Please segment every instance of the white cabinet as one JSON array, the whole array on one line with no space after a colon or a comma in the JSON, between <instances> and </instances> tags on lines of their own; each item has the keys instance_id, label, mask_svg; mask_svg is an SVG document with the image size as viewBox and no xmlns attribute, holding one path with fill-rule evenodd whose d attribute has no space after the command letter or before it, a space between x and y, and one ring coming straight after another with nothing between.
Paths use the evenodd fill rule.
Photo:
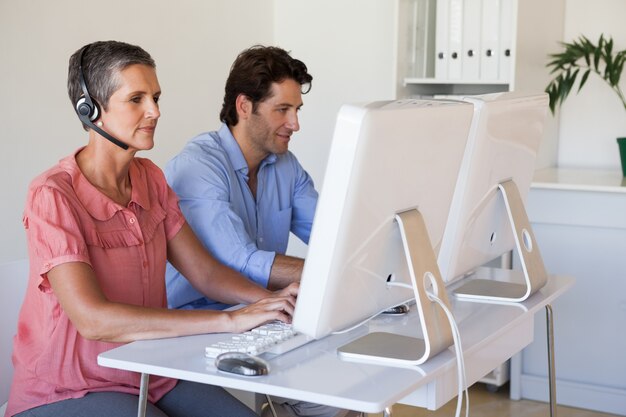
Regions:
<instances>
[{"instance_id":1,"label":"white cabinet","mask_svg":"<svg viewBox=\"0 0 626 417\"><path fill-rule=\"evenodd\" d=\"M548 54L562 39L564 0L555 0L547 3L541 0L398 0L397 98L403 98L422 95L451 94L479 94L514 90L519 86L526 91L542 92L550 79L545 66Z\"/></svg>"},{"instance_id":2,"label":"white cabinet","mask_svg":"<svg viewBox=\"0 0 626 417\"><path fill-rule=\"evenodd\" d=\"M561 404L626 416L626 259L626 181L618 171L547 169L537 171L526 205L528 214L547 269L552 274L573 276L577 280L575 286L554 303L557 402ZM515 399L523 398L548 401L545 335L545 318L542 313L536 317L534 342L511 361L511 396Z\"/></svg>"},{"instance_id":3,"label":"white cabinet","mask_svg":"<svg viewBox=\"0 0 626 417\"><path fill-rule=\"evenodd\" d=\"M465 6L463 11L462 32L462 46L461 57L463 73L463 78L470 80L479 80L481 73L480 69L481 61L481 32L482 28L481 23L482 13L481 6L484 0L465 0Z\"/></svg>"},{"instance_id":4,"label":"white cabinet","mask_svg":"<svg viewBox=\"0 0 626 417\"><path fill-rule=\"evenodd\" d=\"M505 91L509 90L512 76L513 45L515 38L515 19L517 7L517 0L401 0L399 9L400 37L399 42L404 45L399 54L400 70L403 84L407 88L405 92L414 91L433 94L444 93L451 93L451 86L457 86L455 90L463 89L462 93Z\"/></svg>"},{"instance_id":5,"label":"white cabinet","mask_svg":"<svg viewBox=\"0 0 626 417\"><path fill-rule=\"evenodd\" d=\"M517 0L436 0L435 57L435 79L448 82L479 82L508 84L511 76L512 42L514 38L514 19ZM424 2L428 0L413 0Z\"/></svg>"}]
</instances>

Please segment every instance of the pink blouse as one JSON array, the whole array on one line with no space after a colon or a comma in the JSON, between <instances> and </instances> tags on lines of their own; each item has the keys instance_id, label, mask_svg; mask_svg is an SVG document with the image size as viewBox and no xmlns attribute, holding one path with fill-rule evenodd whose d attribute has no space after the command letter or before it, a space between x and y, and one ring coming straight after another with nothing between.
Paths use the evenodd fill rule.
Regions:
<instances>
[{"instance_id":1,"label":"pink blouse","mask_svg":"<svg viewBox=\"0 0 626 417\"><path fill-rule=\"evenodd\" d=\"M122 207L97 190L82 174L75 161L75 154L61 160L58 164L35 179L30 185L23 220L27 235L30 264L29 283L18 321L18 330L14 340L13 362L15 370L6 417L34 407L70 398L80 398L89 392L112 391L139 394L140 374L97 366L97 355L121 344L87 340L80 335L59 304L47 278L47 273L56 266L68 262L83 262L92 266L104 295L112 301L151 307L166 308L165 275L167 241L175 236L185 221L178 207L177 197L167 184L161 170L148 159L136 158L131 163L129 173L132 186L132 197L127 207ZM152 376L150 380L149 400L155 402L175 386L176 380Z\"/></svg>"}]
</instances>

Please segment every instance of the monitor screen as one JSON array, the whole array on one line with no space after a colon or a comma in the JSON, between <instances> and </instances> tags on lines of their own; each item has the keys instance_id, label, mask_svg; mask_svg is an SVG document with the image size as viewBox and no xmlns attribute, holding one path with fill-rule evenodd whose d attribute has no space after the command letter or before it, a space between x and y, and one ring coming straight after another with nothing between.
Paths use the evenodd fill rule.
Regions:
<instances>
[{"instance_id":1,"label":"monitor screen","mask_svg":"<svg viewBox=\"0 0 626 417\"><path fill-rule=\"evenodd\" d=\"M521 198L521 210L531 185L536 157L543 134L543 129L548 107L547 93L530 95L509 92L462 98L467 102L472 103L476 109L459 175L438 257L438 262L443 279L449 284L471 273L484 264L515 248L514 235L502 192L498 185L510 181L515 184Z\"/></svg>"},{"instance_id":2,"label":"monitor screen","mask_svg":"<svg viewBox=\"0 0 626 417\"><path fill-rule=\"evenodd\" d=\"M415 296L410 289L388 285L393 281L411 284L401 236L395 215L400 212L416 208L422 216L433 248L439 247L463 156L474 109L473 104L441 100L401 100L389 102L375 102L363 105L345 105L339 110L323 184L314 221L293 321L295 330L315 338L346 329L383 310L411 299Z\"/></svg>"}]
</instances>

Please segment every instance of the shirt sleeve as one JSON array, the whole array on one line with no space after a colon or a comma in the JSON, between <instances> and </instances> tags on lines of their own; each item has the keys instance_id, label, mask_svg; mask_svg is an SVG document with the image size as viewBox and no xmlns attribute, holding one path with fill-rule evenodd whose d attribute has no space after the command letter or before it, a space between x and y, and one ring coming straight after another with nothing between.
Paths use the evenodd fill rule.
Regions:
<instances>
[{"instance_id":1,"label":"shirt sleeve","mask_svg":"<svg viewBox=\"0 0 626 417\"><path fill-rule=\"evenodd\" d=\"M275 256L274 252L259 250L254 240L249 236L241 219L233 209L229 201L230 186L227 163L211 155L201 158L190 157L183 153L168 163L165 172L167 180L179 198L180 207L188 223L205 246L218 260L245 275L263 287L267 287L270 272Z\"/></svg>"},{"instance_id":2,"label":"shirt sleeve","mask_svg":"<svg viewBox=\"0 0 626 417\"><path fill-rule=\"evenodd\" d=\"M293 206L291 228L291 232L308 245L315 212L318 197L318 193L315 189L313 180L294 157L294 161L296 165L296 181L294 189Z\"/></svg>"},{"instance_id":3,"label":"shirt sleeve","mask_svg":"<svg viewBox=\"0 0 626 417\"><path fill-rule=\"evenodd\" d=\"M60 190L47 186L40 186L30 194L26 207L23 221L27 233L29 249L31 256L31 265L42 278L38 287L43 291L49 291L50 287L46 275L54 267L67 262L83 262L90 264L87 246L77 215L74 211L69 197L65 196Z\"/></svg>"}]
</instances>

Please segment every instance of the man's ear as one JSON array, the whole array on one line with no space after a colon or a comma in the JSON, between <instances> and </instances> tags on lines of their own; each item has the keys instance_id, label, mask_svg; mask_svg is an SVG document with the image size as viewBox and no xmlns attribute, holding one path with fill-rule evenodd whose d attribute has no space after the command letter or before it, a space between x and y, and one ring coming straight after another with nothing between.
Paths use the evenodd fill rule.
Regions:
<instances>
[{"instance_id":1,"label":"man's ear","mask_svg":"<svg viewBox=\"0 0 626 417\"><path fill-rule=\"evenodd\" d=\"M236 99L236 109L239 119L244 119L242 120L248 119L251 113L253 108L253 104L247 96L243 94L239 94Z\"/></svg>"}]
</instances>

